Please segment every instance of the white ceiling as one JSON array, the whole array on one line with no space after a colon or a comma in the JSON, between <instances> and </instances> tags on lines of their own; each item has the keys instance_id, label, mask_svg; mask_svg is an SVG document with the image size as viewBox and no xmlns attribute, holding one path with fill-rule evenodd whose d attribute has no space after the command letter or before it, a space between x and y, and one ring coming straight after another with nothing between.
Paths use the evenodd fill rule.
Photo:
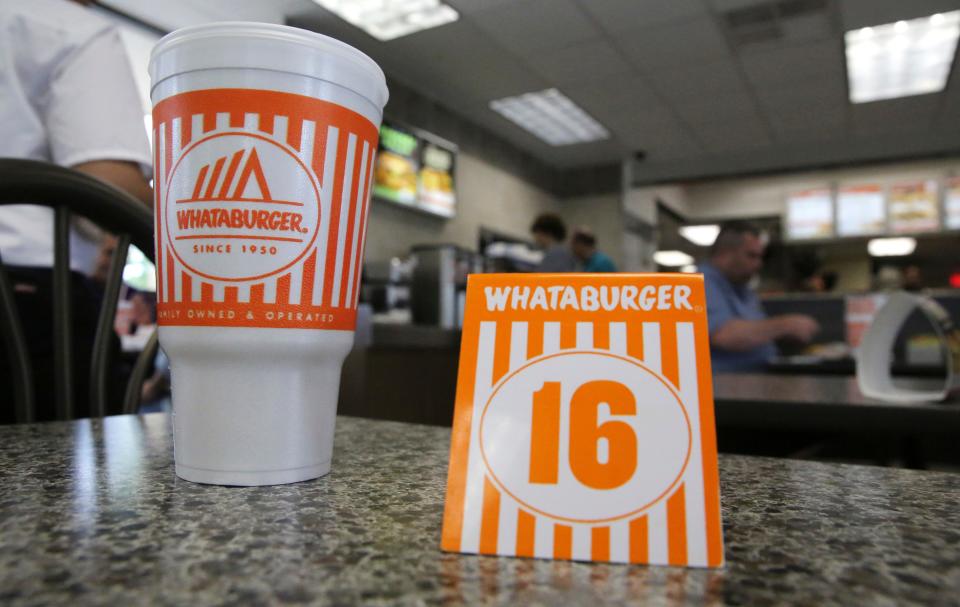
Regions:
<instances>
[{"instance_id":1,"label":"white ceiling","mask_svg":"<svg viewBox=\"0 0 960 607\"><path fill-rule=\"evenodd\" d=\"M642 149L647 158L635 167L639 180L656 181L960 151L960 66L956 61L945 93L856 105L849 104L842 34L845 30L960 9L960 0L445 0L461 13L457 22L383 43L306 0L178 1L208 15L220 12L220 18L253 18L269 9L288 16L294 23L342 39L372 56L389 75L517 145L552 166L573 167L613 163ZM611 130L611 140L560 147L547 146L489 109L489 100L555 86ZM781 6L774 39L740 45L724 12L737 9L771 10L773 5ZM785 19L783 11L800 3L824 4L824 8ZM111 0L111 4L159 4L140 0Z\"/></svg>"}]
</instances>

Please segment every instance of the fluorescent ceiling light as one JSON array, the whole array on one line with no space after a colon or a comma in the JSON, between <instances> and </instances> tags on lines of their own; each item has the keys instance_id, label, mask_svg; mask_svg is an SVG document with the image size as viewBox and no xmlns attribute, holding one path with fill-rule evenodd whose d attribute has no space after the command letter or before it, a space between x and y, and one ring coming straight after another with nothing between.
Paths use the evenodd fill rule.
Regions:
<instances>
[{"instance_id":1,"label":"fluorescent ceiling light","mask_svg":"<svg viewBox=\"0 0 960 607\"><path fill-rule=\"evenodd\" d=\"M845 35L847 67L851 103L860 103L943 91L950 72L960 30L960 11L951 11L927 17L847 31Z\"/></svg>"},{"instance_id":2,"label":"fluorescent ceiling light","mask_svg":"<svg viewBox=\"0 0 960 607\"><path fill-rule=\"evenodd\" d=\"M696 273L697 269L696 265L692 264L691 264L680 267L680 272L685 273Z\"/></svg>"},{"instance_id":3,"label":"fluorescent ceiling light","mask_svg":"<svg viewBox=\"0 0 960 607\"><path fill-rule=\"evenodd\" d=\"M566 145L600 140L609 138L609 132L599 123L557 89L553 88L545 90L491 101L489 107L512 122L553 146Z\"/></svg>"},{"instance_id":4,"label":"fluorescent ceiling light","mask_svg":"<svg viewBox=\"0 0 960 607\"><path fill-rule=\"evenodd\" d=\"M685 252L677 250L661 250L654 252L653 257L654 261L659 265L669 267L678 267L690 265L694 263L694 258Z\"/></svg>"},{"instance_id":5,"label":"fluorescent ceiling light","mask_svg":"<svg viewBox=\"0 0 960 607\"><path fill-rule=\"evenodd\" d=\"M720 230L720 226L716 224L710 224L706 225L701 225L683 226L679 228L679 233L687 240L699 246L711 246L714 242Z\"/></svg>"},{"instance_id":6,"label":"fluorescent ceiling light","mask_svg":"<svg viewBox=\"0 0 960 607\"><path fill-rule=\"evenodd\" d=\"M456 21L460 17L456 10L438 0L314 0L317 4L330 11L379 40L386 41Z\"/></svg>"},{"instance_id":7,"label":"fluorescent ceiling light","mask_svg":"<svg viewBox=\"0 0 960 607\"><path fill-rule=\"evenodd\" d=\"M912 254L915 250L917 242L914 238L906 237L898 237L894 238L876 238L869 241L867 246L869 254L874 257L903 256Z\"/></svg>"}]
</instances>

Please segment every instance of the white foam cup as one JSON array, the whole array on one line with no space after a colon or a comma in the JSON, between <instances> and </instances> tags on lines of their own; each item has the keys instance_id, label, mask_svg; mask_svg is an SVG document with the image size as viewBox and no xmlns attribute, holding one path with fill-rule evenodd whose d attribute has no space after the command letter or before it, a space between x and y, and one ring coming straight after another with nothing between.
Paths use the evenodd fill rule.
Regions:
<instances>
[{"instance_id":1,"label":"white foam cup","mask_svg":"<svg viewBox=\"0 0 960 607\"><path fill-rule=\"evenodd\" d=\"M236 22L204 25L177 30L159 41L151 55L159 339L171 362L176 474L194 482L234 485L263 485L295 482L322 476L330 470L340 373L344 358L352 347L372 174L382 112L388 93L382 71L370 58L350 46L320 34L280 25Z\"/></svg>"}]
</instances>

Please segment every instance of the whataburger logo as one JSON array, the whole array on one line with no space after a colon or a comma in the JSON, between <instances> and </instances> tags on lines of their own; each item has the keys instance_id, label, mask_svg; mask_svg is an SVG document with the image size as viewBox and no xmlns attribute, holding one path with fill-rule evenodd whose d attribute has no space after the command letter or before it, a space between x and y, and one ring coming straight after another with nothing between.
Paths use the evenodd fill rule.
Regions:
<instances>
[{"instance_id":1,"label":"whataburger logo","mask_svg":"<svg viewBox=\"0 0 960 607\"><path fill-rule=\"evenodd\" d=\"M227 157L218 158L211 173L209 164L203 165L198 174L191 198L176 200L177 204L201 202L253 202L304 206L299 202L274 200L271 194L255 147L248 150L239 150L232 155L226 175L218 192L213 194ZM300 234L308 233L308 229L301 226L303 218L301 213L286 211L272 211L252 209L225 208L187 209L176 211L178 228L182 230L225 227L253 230L276 230L294 232ZM259 191L259 197L245 198L243 194L250 184L251 176L255 179L256 186ZM244 166L235 180L233 176L242 161ZM235 181L232 193L228 193L231 183ZM257 234L252 233L247 237L258 238ZM207 236L214 239L218 236Z\"/></svg>"},{"instance_id":2,"label":"whataburger logo","mask_svg":"<svg viewBox=\"0 0 960 607\"><path fill-rule=\"evenodd\" d=\"M266 137L248 133L221 133L201 140L186 150L172 172L166 197L166 215L169 242L174 253L186 267L201 276L223 280L248 280L260 278L282 271L298 261L308 251L316 236L319 219L319 189L312 172L291 150ZM242 256L242 264L233 263Z\"/></svg>"}]
</instances>

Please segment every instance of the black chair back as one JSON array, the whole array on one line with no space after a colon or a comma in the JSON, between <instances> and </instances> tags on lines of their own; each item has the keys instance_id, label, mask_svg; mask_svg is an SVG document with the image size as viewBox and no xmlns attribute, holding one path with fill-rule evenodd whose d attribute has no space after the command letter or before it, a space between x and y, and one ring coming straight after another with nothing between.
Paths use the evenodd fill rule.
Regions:
<instances>
[{"instance_id":1,"label":"black chair back","mask_svg":"<svg viewBox=\"0 0 960 607\"><path fill-rule=\"evenodd\" d=\"M49 207L54 210L53 325L54 347L54 386L56 418L71 419L75 416L74 389L73 332L70 284L70 225L73 214L84 217L119 238L111 260L90 359L90 403L94 416L103 416L107 410L109 342L114 323L128 246L132 243L154 262L153 221L151 211L134 198L96 179L75 171L43 162L18 159L0 159L0 205L31 204ZM10 280L0 257L0 328L13 382L15 416L18 423L35 421L35 407L31 363ZM125 393L124 412L135 412L139 406L140 387L158 348L155 331L136 363Z\"/></svg>"}]
</instances>

